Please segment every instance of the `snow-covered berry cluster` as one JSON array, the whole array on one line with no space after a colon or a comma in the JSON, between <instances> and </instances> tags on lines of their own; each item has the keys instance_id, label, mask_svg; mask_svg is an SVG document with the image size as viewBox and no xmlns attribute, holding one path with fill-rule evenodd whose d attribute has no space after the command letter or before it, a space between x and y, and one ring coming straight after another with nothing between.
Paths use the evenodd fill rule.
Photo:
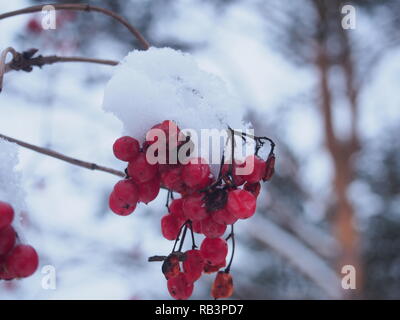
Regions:
<instances>
[{"instance_id":1,"label":"snow-covered berry cluster","mask_svg":"<svg viewBox=\"0 0 400 320\"><path fill-rule=\"evenodd\" d=\"M23 278L31 276L36 271L39 261L37 252L32 246L20 243L17 232L15 230L12 225L14 218L14 210L10 204L0 201L0 280L12 280L16 278Z\"/></svg>"},{"instance_id":2,"label":"snow-covered berry cluster","mask_svg":"<svg viewBox=\"0 0 400 320\"><path fill-rule=\"evenodd\" d=\"M217 273L211 292L214 298L227 298L233 294L233 284L230 272L235 246L234 225L238 220L247 219L254 215L262 181L267 181L273 176L275 159L273 141L266 137L255 137L251 129L252 125L245 120L245 110L235 95L231 93L222 79L202 69L192 55L168 48L152 48L145 51L135 50L128 54L117 67L105 90L103 105L104 110L113 114L120 120L127 136L117 140L114 145L114 154L118 159L128 162L125 179L117 183L110 197L110 207L115 213L125 215L133 212L138 202L147 203L155 198L161 188L168 190L167 211L161 218L161 233L165 238L175 242L170 254L150 257L148 261L163 261L162 271L167 279L167 286L170 293L175 299L187 299L192 295L194 284L204 273ZM161 141L148 128L157 129L165 133L166 148L155 151L153 147ZM258 150L268 141L271 146L270 153L263 153L265 159L260 158ZM190 233L192 241L191 250L185 251L182 244ZM157 157L167 155L165 162L153 161L153 154ZM207 145L206 141L221 141L220 136L227 143ZM204 237L200 246L196 246L196 238ZM219 137L212 135L216 131L220 132ZM228 251L232 252L227 262ZM211 139L203 139L203 134ZM228 248L228 239L232 244ZM214 159L214 150L217 155Z\"/></svg>"},{"instance_id":3,"label":"snow-covered berry cluster","mask_svg":"<svg viewBox=\"0 0 400 320\"><path fill-rule=\"evenodd\" d=\"M233 292L232 278L229 273L232 261L227 265L228 244L226 240L231 237L234 245L233 225L239 220L251 218L256 210L256 201L260 191L260 182L269 180L273 176L275 159L273 151L274 145L271 141L271 150L266 160L261 159L257 154L265 138L253 137L256 142L256 153L246 157L244 161L222 157L218 176L214 177L208 164L205 159L191 156L189 151L182 159L181 149L191 143L190 138L185 136L174 121L166 120L150 128L142 147L136 138L125 136L116 140L113 147L114 155L119 159L128 163L126 171L127 177L116 184L109 198L109 204L112 211L120 215L128 215L134 211L138 202L148 203L156 198L161 187L168 190L167 206L168 211L161 219L161 233L166 239L176 241L171 254L164 258L162 270L167 280L167 285L170 295L177 299L186 299L191 296L194 282L198 280L202 274L218 272L212 288L212 297L217 298L228 298ZM155 149L157 157L162 153L180 155L171 158L177 161L172 163L168 157L164 163L151 163L149 150L153 144L160 141L160 137L152 132L156 129L160 130L166 142L165 149ZM192 250L182 252L183 243L188 232L192 234ZM195 241L194 232L205 236L198 251ZM227 239L223 237L229 225L231 225L231 231ZM246 174L240 174L238 168L247 169ZM241 134L229 128L232 139L234 134ZM177 249L179 239L181 241ZM225 271L219 271L225 267Z\"/></svg>"}]
</instances>

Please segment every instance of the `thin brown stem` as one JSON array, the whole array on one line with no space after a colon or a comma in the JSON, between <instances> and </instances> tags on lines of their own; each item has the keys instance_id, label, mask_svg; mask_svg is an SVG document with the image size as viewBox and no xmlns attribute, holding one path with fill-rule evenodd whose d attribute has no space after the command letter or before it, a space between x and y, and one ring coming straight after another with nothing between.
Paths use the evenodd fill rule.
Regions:
<instances>
[{"instance_id":1,"label":"thin brown stem","mask_svg":"<svg viewBox=\"0 0 400 320\"><path fill-rule=\"evenodd\" d=\"M5 140L16 144L20 146L42 154L64 161L73 165L79 166L90 170L94 170L106 172L120 177L125 177L125 172L120 171L93 163L87 162L67 156L52 150L45 148L40 147L23 141L0 134L0 138Z\"/></svg>"},{"instance_id":2,"label":"thin brown stem","mask_svg":"<svg viewBox=\"0 0 400 320\"><path fill-rule=\"evenodd\" d=\"M35 66L40 68L44 65L48 65L60 62L80 62L101 64L114 66L118 64L118 61L102 59L91 58L81 57L65 57L53 55L51 56L45 56L39 55L35 57L34 56L39 49L31 49L22 53L18 52L13 48L9 47L2 52L0 58L0 92L2 91L3 85L3 80L4 74L12 70L30 72L33 68ZM12 53L13 57L9 63L6 63L6 58L8 53Z\"/></svg>"},{"instance_id":3,"label":"thin brown stem","mask_svg":"<svg viewBox=\"0 0 400 320\"><path fill-rule=\"evenodd\" d=\"M10 52L13 56L13 61L17 54L17 52L11 47L9 47L2 51L2 52L0 56L0 91L1 93L3 82L3 78L4 74L8 71L6 62L7 56Z\"/></svg>"},{"instance_id":4,"label":"thin brown stem","mask_svg":"<svg viewBox=\"0 0 400 320\"><path fill-rule=\"evenodd\" d=\"M135 37L139 42L143 48L143 49L147 50L150 46L149 44L137 29L129 23L126 19L112 11L104 8L87 4L48 4L53 6L55 10L60 10L81 11L88 12L93 11L102 13L113 18L126 27ZM45 5L37 5L22 9L5 13L0 15L0 20L3 19L19 15L37 12L41 12L44 6Z\"/></svg>"},{"instance_id":5,"label":"thin brown stem","mask_svg":"<svg viewBox=\"0 0 400 320\"><path fill-rule=\"evenodd\" d=\"M235 241L234 228L234 224L231 225L231 230L230 237L232 241L232 251L230 260L228 265L226 269L225 270L226 273L229 273L231 268L235 252Z\"/></svg>"},{"instance_id":6,"label":"thin brown stem","mask_svg":"<svg viewBox=\"0 0 400 320\"><path fill-rule=\"evenodd\" d=\"M106 59L101 59L82 57L67 57L61 56L54 55L50 56L38 56L40 57L29 59L32 60L31 66L39 66L39 64L43 65L56 63L59 62L80 62L91 63L108 65L112 66L116 66L118 63L118 61Z\"/></svg>"}]
</instances>

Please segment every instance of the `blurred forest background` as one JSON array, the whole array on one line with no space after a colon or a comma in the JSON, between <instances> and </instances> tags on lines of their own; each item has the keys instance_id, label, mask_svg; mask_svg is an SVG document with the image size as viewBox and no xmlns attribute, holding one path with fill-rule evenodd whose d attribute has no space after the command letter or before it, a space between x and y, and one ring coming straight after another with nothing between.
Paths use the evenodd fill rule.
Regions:
<instances>
[{"instance_id":1,"label":"blurred forest background","mask_svg":"<svg viewBox=\"0 0 400 320\"><path fill-rule=\"evenodd\" d=\"M271 182L265 185L256 217L237 226L238 252L232 270L236 289L234 299L259 299L400 298L400 112L400 36L400 2L395 0L378 1L298 0L290 1L264 0L100 0L86 2L108 8L127 18L154 47L168 46L192 53L203 68L222 76L241 101L258 134L273 137L277 143L277 172ZM159 263L146 263L148 256L166 253L172 245L160 236L159 218L164 214L164 193L157 203L139 210L129 217L117 217L108 210L107 197L116 179L106 174L87 171L21 149L21 170L24 176L28 208L24 222L29 240L40 252L42 266L49 264L57 269L57 290L45 290L40 287L41 273L27 280L0 283L0 299L56 299L60 298L151 299L169 298ZM0 96L0 133L53 149L78 158L122 169L121 164L112 157L111 145L121 132L121 125L112 115L101 112L102 91L112 72L112 67L81 64L56 64L30 73L14 72L6 75L4 89ZM43 54L72 55L119 60L139 45L128 31L111 19L96 13L57 12L57 29L47 31L35 27L34 21L40 21L41 14L27 15L0 21L1 49L12 46L19 51L35 47ZM341 290L342 265L354 265L357 272L357 290ZM342 29L342 8L347 3L356 8L356 29ZM0 13L47 1L19 0L0 3ZM213 275L197 283L193 298L208 298Z\"/></svg>"}]
</instances>

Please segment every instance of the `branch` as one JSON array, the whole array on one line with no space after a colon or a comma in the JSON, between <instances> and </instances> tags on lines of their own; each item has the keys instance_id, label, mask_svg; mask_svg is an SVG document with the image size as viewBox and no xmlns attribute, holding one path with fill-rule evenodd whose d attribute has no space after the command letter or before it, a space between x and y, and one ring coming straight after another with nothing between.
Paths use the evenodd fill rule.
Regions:
<instances>
[{"instance_id":1,"label":"branch","mask_svg":"<svg viewBox=\"0 0 400 320\"><path fill-rule=\"evenodd\" d=\"M65 57L53 55L51 56L44 56L40 55L35 57L34 56L38 51L38 49L32 49L25 51L21 53L17 52L13 47L9 47L1 53L0 60L0 92L2 91L3 85L3 80L4 74L8 72L13 70L20 71L31 72L34 66L41 68L44 65L48 65L53 64L59 62L79 62L94 63L114 66L118 64L118 61L101 59L90 58L80 57ZM6 58L9 52L13 57L9 63L6 63Z\"/></svg>"},{"instance_id":2,"label":"branch","mask_svg":"<svg viewBox=\"0 0 400 320\"><path fill-rule=\"evenodd\" d=\"M292 264L297 269L324 291L330 297L334 299L339 299L343 298L343 293L340 286L341 280L336 273L325 261L287 232L282 229L278 226L267 219L259 217L252 224L248 224L248 233L261 243L269 247Z\"/></svg>"},{"instance_id":3,"label":"branch","mask_svg":"<svg viewBox=\"0 0 400 320\"><path fill-rule=\"evenodd\" d=\"M143 49L147 50L150 46L149 44L137 29L133 26L124 18L112 11L104 8L87 4L47 4L53 6L55 10L85 11L86 12L95 11L104 14L113 18L126 27L135 37L139 42L143 48ZM18 10L5 13L0 15L0 20L11 17L24 14L37 12L41 12L44 6L45 5L37 5Z\"/></svg>"},{"instance_id":4,"label":"branch","mask_svg":"<svg viewBox=\"0 0 400 320\"><path fill-rule=\"evenodd\" d=\"M168 258L168 256L159 255L155 255L148 258L148 262L161 262ZM185 253L178 251L173 251L172 253L176 255L178 257L179 261L185 261Z\"/></svg>"},{"instance_id":5,"label":"branch","mask_svg":"<svg viewBox=\"0 0 400 320\"><path fill-rule=\"evenodd\" d=\"M120 177L124 177L126 176L124 172L120 171L110 168L98 165L94 163L87 162L70 157L54 151L49 149L36 146L4 135L0 133L0 138L5 140L16 144L20 146L34 151L54 158L67 162L73 165L79 166L90 170L94 170L106 172Z\"/></svg>"},{"instance_id":6,"label":"branch","mask_svg":"<svg viewBox=\"0 0 400 320\"><path fill-rule=\"evenodd\" d=\"M15 58L17 53L12 47L8 47L1 53L0 60L0 92L2 91L3 83L3 78L6 71L7 73L7 67L6 60L8 53L11 53L13 55L13 59Z\"/></svg>"},{"instance_id":7,"label":"branch","mask_svg":"<svg viewBox=\"0 0 400 320\"><path fill-rule=\"evenodd\" d=\"M321 256L327 259L337 258L339 251L339 247L336 239L316 226L305 221L299 217L291 213L293 212L286 205L278 203L274 203L272 207L268 212L269 216L273 222L292 233L314 251Z\"/></svg>"}]
</instances>

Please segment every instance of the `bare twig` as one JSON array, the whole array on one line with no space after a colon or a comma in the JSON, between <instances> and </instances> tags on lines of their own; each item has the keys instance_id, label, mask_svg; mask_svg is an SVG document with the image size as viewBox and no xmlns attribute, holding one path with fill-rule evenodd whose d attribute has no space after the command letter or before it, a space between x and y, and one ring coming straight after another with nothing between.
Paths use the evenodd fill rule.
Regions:
<instances>
[{"instance_id":1,"label":"bare twig","mask_svg":"<svg viewBox=\"0 0 400 320\"><path fill-rule=\"evenodd\" d=\"M166 256L156 256L158 255L154 256L148 258L148 262L159 262L163 261L168 257Z\"/></svg>"},{"instance_id":2,"label":"bare twig","mask_svg":"<svg viewBox=\"0 0 400 320\"><path fill-rule=\"evenodd\" d=\"M118 63L118 61L105 59L101 59L82 57L67 57L54 55L50 56L44 56L40 55L30 59L26 59L26 62L31 66L36 66L40 67L44 65L52 64L60 62L78 62L91 63L108 65L112 66L116 66ZM17 70L10 61L6 66L6 72L13 70ZM15 61L12 61L14 64L15 65Z\"/></svg>"},{"instance_id":3,"label":"bare twig","mask_svg":"<svg viewBox=\"0 0 400 320\"><path fill-rule=\"evenodd\" d=\"M125 173L117 170L92 163L73 158L62 154L52 150L34 145L0 134L0 138L10 142L18 144L20 146L51 157L67 162L71 164L85 168L90 170L94 170L106 172L120 177L125 177Z\"/></svg>"},{"instance_id":4,"label":"bare twig","mask_svg":"<svg viewBox=\"0 0 400 320\"><path fill-rule=\"evenodd\" d=\"M126 27L135 37L146 51L150 46L148 42L144 38L138 30L133 26L124 18L112 11L104 8L87 4L47 4L53 6L55 10L83 11L88 12L93 11L102 13L113 18ZM37 12L41 12L44 6L45 5L37 5L22 9L5 13L0 15L0 20L11 17L19 15Z\"/></svg>"},{"instance_id":5,"label":"bare twig","mask_svg":"<svg viewBox=\"0 0 400 320\"><path fill-rule=\"evenodd\" d=\"M148 258L148 262L159 262L164 261L167 257L168 256L164 256L156 255ZM184 261L185 259L185 255L184 253L179 251L175 251L174 254L178 257L179 261Z\"/></svg>"},{"instance_id":6,"label":"bare twig","mask_svg":"<svg viewBox=\"0 0 400 320\"><path fill-rule=\"evenodd\" d=\"M0 59L0 93L2 89L3 79L4 73L7 72L7 67L6 60L8 53L11 53L13 56L13 61L16 56L17 52L11 47L7 47L1 54Z\"/></svg>"},{"instance_id":7,"label":"bare twig","mask_svg":"<svg viewBox=\"0 0 400 320\"><path fill-rule=\"evenodd\" d=\"M232 241L232 248L231 257L228 265L226 269L225 268L225 273L229 273L231 268L235 252L235 239L234 228L234 224L231 225L231 230L230 235L229 235Z\"/></svg>"},{"instance_id":8,"label":"bare twig","mask_svg":"<svg viewBox=\"0 0 400 320\"><path fill-rule=\"evenodd\" d=\"M17 52L14 48L10 47L1 52L0 63L0 92L2 91L3 85L3 80L4 74L12 70L30 72L34 66L39 67L59 62L77 62L94 63L114 66L118 64L118 62L113 60L97 59L93 58L79 57L65 57L53 55L51 56L45 56L39 55L34 57L38 50L39 49L32 49L25 51L21 53ZM13 59L8 63L6 63L6 58L8 53L12 53Z\"/></svg>"}]
</instances>

